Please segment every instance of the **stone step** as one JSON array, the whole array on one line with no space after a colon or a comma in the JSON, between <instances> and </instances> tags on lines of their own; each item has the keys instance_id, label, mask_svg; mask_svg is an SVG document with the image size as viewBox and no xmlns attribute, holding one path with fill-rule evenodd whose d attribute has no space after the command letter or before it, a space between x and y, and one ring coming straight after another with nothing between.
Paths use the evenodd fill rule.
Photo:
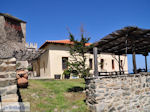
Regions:
<instances>
[{"instance_id":1,"label":"stone step","mask_svg":"<svg viewBox=\"0 0 150 112\"><path fill-rule=\"evenodd\" d=\"M12 86L2 87L0 89L0 95L3 96L9 94L16 94L17 92L17 85L10 85Z\"/></svg>"},{"instance_id":2,"label":"stone step","mask_svg":"<svg viewBox=\"0 0 150 112\"><path fill-rule=\"evenodd\" d=\"M20 107L21 107L19 102L2 102L1 104L1 108L0 112L22 112L20 111ZM24 112L25 112L25 111L24 110Z\"/></svg>"},{"instance_id":3,"label":"stone step","mask_svg":"<svg viewBox=\"0 0 150 112\"><path fill-rule=\"evenodd\" d=\"M18 95L16 94L7 94L9 95L5 95L1 97L2 102L18 102Z\"/></svg>"},{"instance_id":4,"label":"stone step","mask_svg":"<svg viewBox=\"0 0 150 112\"><path fill-rule=\"evenodd\" d=\"M17 82L16 78L0 78L0 87L4 87L17 84Z\"/></svg>"},{"instance_id":5,"label":"stone step","mask_svg":"<svg viewBox=\"0 0 150 112\"><path fill-rule=\"evenodd\" d=\"M16 78L16 72L0 72L0 78Z\"/></svg>"},{"instance_id":6,"label":"stone step","mask_svg":"<svg viewBox=\"0 0 150 112\"><path fill-rule=\"evenodd\" d=\"M0 106L2 107L0 111L1 112L1 111L4 112L30 112L30 103L28 102L2 102Z\"/></svg>"}]
</instances>

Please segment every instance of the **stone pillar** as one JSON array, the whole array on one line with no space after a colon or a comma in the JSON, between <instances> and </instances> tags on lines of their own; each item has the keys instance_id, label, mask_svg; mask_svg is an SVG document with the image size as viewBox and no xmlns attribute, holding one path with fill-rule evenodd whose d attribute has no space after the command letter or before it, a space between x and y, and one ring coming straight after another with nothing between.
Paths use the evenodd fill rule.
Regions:
<instances>
[{"instance_id":1,"label":"stone pillar","mask_svg":"<svg viewBox=\"0 0 150 112\"><path fill-rule=\"evenodd\" d=\"M132 55L133 65L133 69L135 75L137 73L136 62L136 53L134 51Z\"/></svg>"},{"instance_id":2,"label":"stone pillar","mask_svg":"<svg viewBox=\"0 0 150 112\"><path fill-rule=\"evenodd\" d=\"M121 64L120 55L118 55L119 61L119 75L121 75Z\"/></svg>"},{"instance_id":3,"label":"stone pillar","mask_svg":"<svg viewBox=\"0 0 150 112\"><path fill-rule=\"evenodd\" d=\"M95 47L93 48L94 60L94 76L98 76L98 67L97 54L97 47Z\"/></svg>"},{"instance_id":4,"label":"stone pillar","mask_svg":"<svg viewBox=\"0 0 150 112\"><path fill-rule=\"evenodd\" d=\"M148 72L147 63L147 56L145 56L145 71Z\"/></svg>"},{"instance_id":5,"label":"stone pillar","mask_svg":"<svg viewBox=\"0 0 150 112\"><path fill-rule=\"evenodd\" d=\"M0 59L0 91L1 105L2 107L6 105L6 103L15 102L15 103L18 102L19 98L17 92L18 88L17 87L16 72L16 59L14 58L10 58L8 59Z\"/></svg>"}]
</instances>

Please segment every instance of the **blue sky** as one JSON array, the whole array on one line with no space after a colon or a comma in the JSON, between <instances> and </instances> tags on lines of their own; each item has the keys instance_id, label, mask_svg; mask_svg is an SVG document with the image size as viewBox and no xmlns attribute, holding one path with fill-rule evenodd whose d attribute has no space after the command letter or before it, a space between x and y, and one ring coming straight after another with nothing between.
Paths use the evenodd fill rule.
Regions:
<instances>
[{"instance_id":1,"label":"blue sky","mask_svg":"<svg viewBox=\"0 0 150 112\"><path fill-rule=\"evenodd\" d=\"M114 31L123 27L131 25L133 26L137 26L141 28L150 28L150 0L0 0L1 7L0 8L0 12L4 13L8 13L21 19L27 22L27 33L26 38L27 42L37 42L39 46L47 40L57 40L68 39L68 33L67 28L69 28L72 33L79 39L80 33L80 26L83 25L86 33L91 39L90 43L97 41L108 34ZM137 68L141 67L142 69L144 66L144 57L140 56L137 56ZM130 71L132 70L132 57L128 55L128 63ZM150 59L148 56L148 65L150 69Z\"/></svg>"}]
</instances>

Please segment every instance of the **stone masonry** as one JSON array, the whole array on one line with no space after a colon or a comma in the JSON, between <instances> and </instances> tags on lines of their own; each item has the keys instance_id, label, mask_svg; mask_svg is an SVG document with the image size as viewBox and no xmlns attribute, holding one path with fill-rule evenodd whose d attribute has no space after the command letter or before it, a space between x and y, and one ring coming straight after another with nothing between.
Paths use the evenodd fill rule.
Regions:
<instances>
[{"instance_id":1,"label":"stone masonry","mask_svg":"<svg viewBox=\"0 0 150 112\"><path fill-rule=\"evenodd\" d=\"M109 76L99 77L87 78L86 81L86 96L87 94L86 102L92 112L150 112L150 73L142 73L138 74L121 76Z\"/></svg>"},{"instance_id":2,"label":"stone masonry","mask_svg":"<svg viewBox=\"0 0 150 112\"><path fill-rule=\"evenodd\" d=\"M0 13L0 58L9 58L14 57L14 52L19 50L23 50L25 49L26 37L26 22L23 21L18 19L18 18L12 16L8 14L2 13Z\"/></svg>"},{"instance_id":3,"label":"stone masonry","mask_svg":"<svg viewBox=\"0 0 150 112\"><path fill-rule=\"evenodd\" d=\"M18 102L19 98L17 92L17 87L16 72L16 60L15 58L12 58L8 59L0 59L0 98L1 102L0 100L1 106L0 104L1 108L0 109L2 109L2 107L6 105L7 101L8 103L11 102L16 102L14 103ZM6 103L5 104L5 105L2 104Z\"/></svg>"}]
</instances>

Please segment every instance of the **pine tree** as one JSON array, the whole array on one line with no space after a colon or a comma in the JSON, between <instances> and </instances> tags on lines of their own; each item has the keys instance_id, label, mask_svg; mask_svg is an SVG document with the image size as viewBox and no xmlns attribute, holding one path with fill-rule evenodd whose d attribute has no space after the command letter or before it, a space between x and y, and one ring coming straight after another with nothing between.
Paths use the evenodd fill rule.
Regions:
<instances>
[{"instance_id":1,"label":"pine tree","mask_svg":"<svg viewBox=\"0 0 150 112\"><path fill-rule=\"evenodd\" d=\"M87 58L86 54L91 46L89 46L85 45L89 42L90 38L85 37L83 33L81 33L81 37L79 41L76 39L75 38L73 34L69 32L69 35L70 41L74 44L70 46L70 51L71 59L68 63L69 69L72 73L77 75L77 74L82 76L80 77L85 77L90 75L89 72L90 69L89 66L86 65L86 62Z\"/></svg>"}]
</instances>

